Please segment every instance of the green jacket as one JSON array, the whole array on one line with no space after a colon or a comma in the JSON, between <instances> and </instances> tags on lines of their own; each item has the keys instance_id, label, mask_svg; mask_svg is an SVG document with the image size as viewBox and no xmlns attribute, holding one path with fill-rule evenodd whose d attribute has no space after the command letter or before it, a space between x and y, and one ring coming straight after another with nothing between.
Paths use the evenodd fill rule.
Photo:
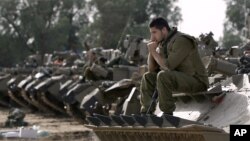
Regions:
<instances>
[{"instance_id":1,"label":"green jacket","mask_svg":"<svg viewBox=\"0 0 250 141\"><path fill-rule=\"evenodd\" d=\"M160 47L160 55L164 57L166 66L171 70L182 72L195 77L198 79L208 87L209 86L208 77L206 70L203 64L199 55L197 46L198 46L195 38L189 35L179 32L178 32L176 28L175 28L170 31L167 39L161 42Z\"/></svg>"}]
</instances>

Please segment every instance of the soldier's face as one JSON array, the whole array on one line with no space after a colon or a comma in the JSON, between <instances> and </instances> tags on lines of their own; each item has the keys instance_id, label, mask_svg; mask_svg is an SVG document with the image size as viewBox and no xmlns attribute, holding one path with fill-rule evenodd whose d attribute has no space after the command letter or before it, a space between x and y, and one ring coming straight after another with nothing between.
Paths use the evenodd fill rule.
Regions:
<instances>
[{"instance_id":1,"label":"soldier's face","mask_svg":"<svg viewBox=\"0 0 250 141\"><path fill-rule=\"evenodd\" d=\"M155 27L151 27L150 30L151 37L151 41L154 41L159 43L160 42L167 37L167 33L168 33L166 28L164 27L163 29L159 29Z\"/></svg>"}]
</instances>

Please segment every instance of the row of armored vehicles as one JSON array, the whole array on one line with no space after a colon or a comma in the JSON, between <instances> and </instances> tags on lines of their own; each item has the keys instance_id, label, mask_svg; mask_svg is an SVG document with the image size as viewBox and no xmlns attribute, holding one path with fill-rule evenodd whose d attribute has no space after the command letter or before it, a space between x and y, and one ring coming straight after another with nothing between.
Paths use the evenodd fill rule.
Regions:
<instances>
[{"instance_id":1,"label":"row of armored vehicles","mask_svg":"<svg viewBox=\"0 0 250 141\"><path fill-rule=\"evenodd\" d=\"M147 71L146 61L147 59L147 41L141 38L130 36L124 41L124 45L127 49L125 54L118 50L106 50L98 48L93 49L83 52L84 55L79 55L74 52L56 52L53 54L47 54L41 59L43 63L39 63L37 56L30 56L24 66L17 66L14 68L1 68L0 84L1 100L0 104L9 107L20 107L28 109L34 112L39 111L48 114L59 114L73 117L80 122L89 123L93 129L97 130L99 126L104 126L106 131L100 132L100 136L108 133L113 135L113 125L124 127L131 126L135 127L140 126L146 127L147 126L151 127L152 125L162 127L168 119L163 120L153 117L137 117L140 113L139 89L141 76ZM173 116L180 117L180 120L183 125L176 124L175 120L170 119L175 127L181 127L188 124L200 125L200 123L205 123L224 130L232 123L237 123L240 118L235 118L239 115L233 116L228 116L228 121L222 121L221 111L227 106L228 100L224 104L222 100L227 98L232 99L240 97L243 101L238 101L238 108L247 109L248 102L243 107L239 104L244 101L244 94L249 86L247 70L238 71L243 68L247 68L248 62L248 56L243 54L247 47L244 48L234 47L229 50L225 50L218 48L218 44L212 39L212 33L202 35L199 37L199 48L200 54L209 74L210 87L208 91L194 94L187 94L179 93L173 94L177 101L177 109ZM232 107L224 115L236 110ZM156 116L161 113L159 109L155 113ZM244 123L248 123L248 118L244 121L240 120ZM111 127L112 131L107 129L106 126ZM235 93L241 93L235 97ZM243 114L244 117L248 117L247 114Z\"/></svg>"}]
</instances>

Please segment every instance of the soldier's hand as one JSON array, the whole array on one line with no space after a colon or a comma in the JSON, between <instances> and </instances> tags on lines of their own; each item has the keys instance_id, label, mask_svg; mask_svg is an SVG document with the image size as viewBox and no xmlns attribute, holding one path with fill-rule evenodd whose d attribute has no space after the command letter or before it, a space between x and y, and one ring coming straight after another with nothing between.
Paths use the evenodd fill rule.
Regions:
<instances>
[{"instance_id":1,"label":"soldier's hand","mask_svg":"<svg viewBox=\"0 0 250 141\"><path fill-rule=\"evenodd\" d=\"M153 37L155 36L151 36L150 38L150 42L147 44L148 50L150 53L155 52L158 45L158 44L155 38Z\"/></svg>"},{"instance_id":2,"label":"soldier's hand","mask_svg":"<svg viewBox=\"0 0 250 141\"><path fill-rule=\"evenodd\" d=\"M158 43L154 41L150 41L147 45L149 53L150 52L155 52L158 45Z\"/></svg>"}]
</instances>

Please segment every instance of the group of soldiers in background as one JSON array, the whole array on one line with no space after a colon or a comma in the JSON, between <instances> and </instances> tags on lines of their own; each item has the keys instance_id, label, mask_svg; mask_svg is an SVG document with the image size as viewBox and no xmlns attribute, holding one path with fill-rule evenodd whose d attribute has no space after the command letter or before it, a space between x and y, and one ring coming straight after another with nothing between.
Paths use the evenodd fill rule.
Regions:
<instances>
[{"instance_id":1,"label":"group of soldiers in background","mask_svg":"<svg viewBox=\"0 0 250 141\"><path fill-rule=\"evenodd\" d=\"M83 67L83 71L82 74L84 79L93 81L102 80L113 80L113 72L111 68L124 65L127 66L140 66L146 64L147 56L147 46L146 48L147 41L141 37L135 36L127 35L123 43L123 50L118 50L98 48L91 48L88 50L83 52L83 54L79 55L72 51L62 52L55 51L54 54L46 54L42 61L42 57L38 53L30 56L26 59L25 63L26 67L37 67L43 63L47 66L55 66L60 67L73 66L75 65ZM213 33L211 32L207 34L201 34L198 39L200 48L199 52L201 56L213 56L220 59L227 60L227 58L235 57L240 58L237 63L237 67L235 71L236 74L250 73L250 43L247 44L240 48L238 46L237 48L233 47L228 50L218 47L218 43L213 39ZM237 55L234 54L234 50L238 51ZM120 52L124 50L126 52Z\"/></svg>"}]
</instances>

